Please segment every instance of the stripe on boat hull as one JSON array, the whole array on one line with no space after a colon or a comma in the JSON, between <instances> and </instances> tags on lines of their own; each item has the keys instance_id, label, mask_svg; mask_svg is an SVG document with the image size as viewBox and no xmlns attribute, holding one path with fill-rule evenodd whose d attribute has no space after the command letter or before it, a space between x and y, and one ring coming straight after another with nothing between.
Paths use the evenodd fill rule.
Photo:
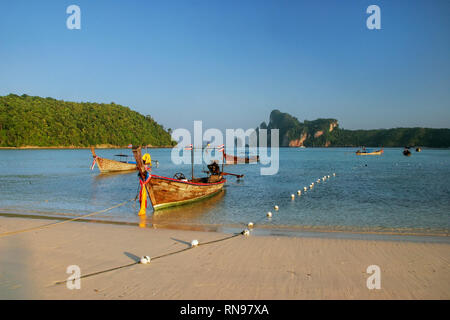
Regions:
<instances>
[{"instance_id":1,"label":"stripe on boat hull","mask_svg":"<svg viewBox=\"0 0 450 320\"><path fill-rule=\"evenodd\" d=\"M224 179L214 183L195 183L177 180L165 177L159 177L152 176L149 182L148 187L149 194L154 210L158 210L164 208L181 205L192 202L204 199L213 195L221 191L226 180Z\"/></svg>"}]
</instances>

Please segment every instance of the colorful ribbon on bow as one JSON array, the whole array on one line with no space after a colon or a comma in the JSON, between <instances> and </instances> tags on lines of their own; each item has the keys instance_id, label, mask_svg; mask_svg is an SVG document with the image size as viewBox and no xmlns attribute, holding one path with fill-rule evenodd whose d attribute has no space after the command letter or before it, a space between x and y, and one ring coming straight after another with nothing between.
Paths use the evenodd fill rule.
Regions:
<instances>
[{"instance_id":1,"label":"colorful ribbon on bow","mask_svg":"<svg viewBox=\"0 0 450 320\"><path fill-rule=\"evenodd\" d=\"M140 209L138 214L139 216L146 215L147 201L147 193L145 185L146 186L147 185L151 178L151 174L148 172L147 171L147 176L145 181L144 182L140 176L139 178L140 188L139 195Z\"/></svg>"},{"instance_id":2,"label":"colorful ribbon on bow","mask_svg":"<svg viewBox=\"0 0 450 320\"><path fill-rule=\"evenodd\" d=\"M92 165L91 166L91 170L93 170L95 165L97 161L97 156L93 156L94 159Z\"/></svg>"}]
</instances>

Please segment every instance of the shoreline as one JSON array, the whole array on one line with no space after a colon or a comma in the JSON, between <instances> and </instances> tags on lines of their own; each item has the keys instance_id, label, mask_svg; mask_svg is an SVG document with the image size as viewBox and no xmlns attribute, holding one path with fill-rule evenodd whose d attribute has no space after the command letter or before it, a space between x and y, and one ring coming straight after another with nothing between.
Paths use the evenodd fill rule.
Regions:
<instances>
[{"instance_id":1,"label":"shoreline","mask_svg":"<svg viewBox=\"0 0 450 320\"><path fill-rule=\"evenodd\" d=\"M393 241L418 241L429 242L450 243L450 238L448 230L432 230L424 228L386 228L364 227L332 226L272 225L256 224L253 231L256 236L261 236L304 237L334 238L353 239L369 239ZM128 221L101 219L89 218L91 219L79 219L74 222L123 226L129 226L137 228L152 229L185 230L192 231L222 233L233 234L247 228L244 224L208 224L188 223L168 221L159 221L145 220L145 222L140 221ZM12 218L40 220L63 221L78 217L71 214L64 216L60 214L50 215L44 215L36 213L21 213L0 211L0 218Z\"/></svg>"},{"instance_id":2,"label":"shoreline","mask_svg":"<svg viewBox=\"0 0 450 320\"><path fill-rule=\"evenodd\" d=\"M57 150L62 149L74 149L74 150L78 149L82 150L91 148L91 146L86 147L82 146L21 146L19 147L0 147L0 150L38 150L53 149ZM303 146L280 146L277 148L298 149L347 149L360 148L361 146ZM131 149L127 146L120 146L104 144L92 146L96 149ZM166 145L161 146L143 146L143 148L156 149L171 149L177 146ZM435 147L419 146L423 150L449 150L450 147ZM388 147L370 146L366 146L366 148L398 149L403 149L405 146Z\"/></svg>"},{"instance_id":3,"label":"shoreline","mask_svg":"<svg viewBox=\"0 0 450 320\"><path fill-rule=\"evenodd\" d=\"M133 226L126 226L86 223L68 223L55 227L0 237L0 299L187 299L191 300L228 299L270 300L287 299L450 299L450 244L435 243L294 237L239 235L231 239L229 234L180 230L137 228ZM43 225L39 220L0 217L0 233ZM69 291L64 282L70 275L65 272L70 265L78 265L82 276L94 273L100 273L90 277L81 279L81 289ZM370 265L378 265L381 271L381 290L369 290L366 285L369 275L366 270ZM144 254L155 258L149 265L135 264ZM192 239L197 239L201 246L187 250ZM124 265L128 267L108 272L104 271ZM54 285L59 281L63 281L62 285Z\"/></svg>"},{"instance_id":4,"label":"shoreline","mask_svg":"<svg viewBox=\"0 0 450 320\"><path fill-rule=\"evenodd\" d=\"M60 150L58 149L64 150L68 149L73 150L71 149L76 150L78 149L82 150L86 149L90 149L92 147L70 146L48 146L44 147L38 146L23 146L19 147L0 147L0 150L42 150L49 149ZM92 146L96 149L132 149L127 146L102 145L95 145L97 146ZM145 146L142 148L157 149L170 149L174 147L172 146Z\"/></svg>"}]
</instances>

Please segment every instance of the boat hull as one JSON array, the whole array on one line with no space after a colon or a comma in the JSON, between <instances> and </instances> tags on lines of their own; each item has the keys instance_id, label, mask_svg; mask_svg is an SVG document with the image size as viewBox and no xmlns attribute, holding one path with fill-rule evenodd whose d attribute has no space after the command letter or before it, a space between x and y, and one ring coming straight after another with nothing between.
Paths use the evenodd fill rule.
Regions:
<instances>
[{"instance_id":1,"label":"boat hull","mask_svg":"<svg viewBox=\"0 0 450 320\"><path fill-rule=\"evenodd\" d=\"M356 152L356 155L379 155L383 154L384 151L382 150L377 150L379 151L369 152Z\"/></svg>"},{"instance_id":2,"label":"boat hull","mask_svg":"<svg viewBox=\"0 0 450 320\"><path fill-rule=\"evenodd\" d=\"M189 203L202 200L210 197L222 191L224 184L226 180L220 177L217 182L211 182L207 183L187 181L183 181L159 176L153 175L147 185L147 188L152 205L155 211L170 207L183 205Z\"/></svg>"},{"instance_id":3,"label":"boat hull","mask_svg":"<svg viewBox=\"0 0 450 320\"><path fill-rule=\"evenodd\" d=\"M91 151L95 162L94 162L93 166L96 162L101 173L114 172L132 171L137 170L137 167L135 163L130 163L119 161L103 158L97 156L93 147L91 147Z\"/></svg>"},{"instance_id":4,"label":"boat hull","mask_svg":"<svg viewBox=\"0 0 450 320\"><path fill-rule=\"evenodd\" d=\"M137 170L136 164L127 163L108 159L97 157L96 161L100 172L104 173L109 172L128 171L132 171Z\"/></svg>"},{"instance_id":5,"label":"boat hull","mask_svg":"<svg viewBox=\"0 0 450 320\"><path fill-rule=\"evenodd\" d=\"M259 162L259 156L247 157L241 157L225 154L224 155L225 164L229 165L230 164L240 164L255 163Z\"/></svg>"}]
</instances>

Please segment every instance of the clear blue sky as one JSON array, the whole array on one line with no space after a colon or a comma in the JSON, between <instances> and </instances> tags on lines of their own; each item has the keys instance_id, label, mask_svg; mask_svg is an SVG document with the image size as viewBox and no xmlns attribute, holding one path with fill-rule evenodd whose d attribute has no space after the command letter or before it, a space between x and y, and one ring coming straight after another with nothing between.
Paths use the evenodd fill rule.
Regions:
<instances>
[{"instance_id":1,"label":"clear blue sky","mask_svg":"<svg viewBox=\"0 0 450 320\"><path fill-rule=\"evenodd\" d=\"M450 0L411 1L349 0L319 1L252 1L246 0L116 1L108 0L0 1L0 96L10 93L49 96L70 101L113 102L128 106L144 114L150 114L167 128L192 127L193 120L204 120L204 127L229 128L251 128L268 119L270 111L275 108L293 114L301 120L322 117L337 118L344 129L383 128L405 126L450 127ZM66 25L66 9L71 3L81 7L81 30L67 30ZM366 7L375 3L381 7L381 30L366 29Z\"/></svg>"}]
</instances>

